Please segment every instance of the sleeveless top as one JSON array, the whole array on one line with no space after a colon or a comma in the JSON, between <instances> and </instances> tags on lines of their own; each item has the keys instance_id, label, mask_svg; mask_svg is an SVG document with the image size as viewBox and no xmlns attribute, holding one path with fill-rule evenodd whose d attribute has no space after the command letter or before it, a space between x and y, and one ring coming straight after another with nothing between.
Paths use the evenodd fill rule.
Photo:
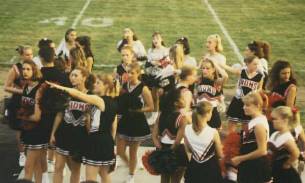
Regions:
<instances>
[{"instance_id":1,"label":"sleeveless top","mask_svg":"<svg viewBox=\"0 0 305 183\"><path fill-rule=\"evenodd\" d=\"M64 118L63 118L65 123L70 124L74 126L85 126L85 120L87 119L85 114L89 111L90 107L90 105L86 103L81 101L74 98L71 98L71 99L67 108L65 109L64 114Z\"/></svg>"},{"instance_id":2,"label":"sleeveless top","mask_svg":"<svg viewBox=\"0 0 305 183\"><path fill-rule=\"evenodd\" d=\"M294 140L294 139L290 132L288 132L281 134L277 131L271 135L271 136L268 142L268 155L272 157L272 161L275 161L284 160L288 158L289 158L289 152L284 146L286 142L290 140Z\"/></svg>"},{"instance_id":3,"label":"sleeveless top","mask_svg":"<svg viewBox=\"0 0 305 183\"><path fill-rule=\"evenodd\" d=\"M269 98L269 106L273 108L280 106L285 106L286 104L286 100L288 93L289 89L295 85L292 80L287 82L283 83L276 86L272 89L272 92Z\"/></svg>"},{"instance_id":4,"label":"sleeveless top","mask_svg":"<svg viewBox=\"0 0 305 183\"><path fill-rule=\"evenodd\" d=\"M196 103L203 101L209 101L212 105L213 107L217 107L219 103L221 100L222 90L221 86L217 86L214 80L213 80L206 78L202 78L200 82L196 87L197 95Z\"/></svg>"}]
</instances>

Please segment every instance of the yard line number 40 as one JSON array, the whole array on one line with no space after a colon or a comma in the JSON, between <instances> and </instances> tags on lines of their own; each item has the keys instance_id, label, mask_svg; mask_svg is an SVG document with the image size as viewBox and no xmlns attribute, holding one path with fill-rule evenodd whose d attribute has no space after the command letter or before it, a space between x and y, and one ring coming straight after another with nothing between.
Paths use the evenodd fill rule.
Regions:
<instances>
[{"instance_id":1,"label":"yard line number 40","mask_svg":"<svg viewBox=\"0 0 305 183\"><path fill-rule=\"evenodd\" d=\"M96 18L90 17L82 20L81 25L85 26L94 27L109 27L113 25L113 19L111 18L104 18L106 17L100 18ZM54 24L58 26L64 26L66 22L68 19L68 17L52 17L54 18L49 18L38 22L38 23L45 24Z\"/></svg>"}]
</instances>

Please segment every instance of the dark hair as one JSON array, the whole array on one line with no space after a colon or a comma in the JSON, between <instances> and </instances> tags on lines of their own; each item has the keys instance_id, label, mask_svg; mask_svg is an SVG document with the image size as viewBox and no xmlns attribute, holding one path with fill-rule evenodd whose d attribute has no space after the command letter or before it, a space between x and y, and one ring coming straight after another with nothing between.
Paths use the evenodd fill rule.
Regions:
<instances>
[{"instance_id":1,"label":"dark hair","mask_svg":"<svg viewBox=\"0 0 305 183\"><path fill-rule=\"evenodd\" d=\"M83 45L83 48L86 58L90 57L94 57L93 54L91 47L91 38L88 36L80 36L76 38L76 40L82 47Z\"/></svg>"},{"instance_id":2,"label":"dark hair","mask_svg":"<svg viewBox=\"0 0 305 183\"><path fill-rule=\"evenodd\" d=\"M188 39L186 37L183 37L179 38L176 42L176 43L184 45L183 46L184 54L186 55L190 54L190 47Z\"/></svg>"},{"instance_id":3,"label":"dark hair","mask_svg":"<svg viewBox=\"0 0 305 183\"><path fill-rule=\"evenodd\" d=\"M291 74L289 79L292 83L296 85L297 83L297 82L294 76L291 65L288 61L281 60L277 60L273 65L269 74L269 77L268 88L271 90L275 87L280 84L280 74L281 70L285 69L286 68L290 68L291 70Z\"/></svg>"},{"instance_id":4,"label":"dark hair","mask_svg":"<svg viewBox=\"0 0 305 183\"><path fill-rule=\"evenodd\" d=\"M184 80L189 76L195 71L196 71L196 68L194 67L188 66L184 66L181 68L181 72L179 76L181 80Z\"/></svg>"},{"instance_id":5,"label":"dark hair","mask_svg":"<svg viewBox=\"0 0 305 183\"><path fill-rule=\"evenodd\" d=\"M85 82L85 86L89 91L93 91L95 82L96 82L96 76L95 75L90 73L87 78Z\"/></svg>"},{"instance_id":6,"label":"dark hair","mask_svg":"<svg viewBox=\"0 0 305 183\"><path fill-rule=\"evenodd\" d=\"M244 58L244 63L249 64L253 62L256 58L259 58L256 56L249 56Z\"/></svg>"},{"instance_id":7,"label":"dark hair","mask_svg":"<svg viewBox=\"0 0 305 183\"><path fill-rule=\"evenodd\" d=\"M25 179L19 179L14 182L15 183L35 183L33 181Z\"/></svg>"},{"instance_id":8,"label":"dark hair","mask_svg":"<svg viewBox=\"0 0 305 183\"><path fill-rule=\"evenodd\" d=\"M43 60L44 61L48 63L54 62L55 56L55 52L53 48L49 47L41 47L39 50L38 54Z\"/></svg>"},{"instance_id":9,"label":"dark hair","mask_svg":"<svg viewBox=\"0 0 305 183\"><path fill-rule=\"evenodd\" d=\"M65 60L61 57L56 57L55 61L54 59L54 64L55 68L56 68L62 72L65 72L66 68L65 67Z\"/></svg>"},{"instance_id":10,"label":"dark hair","mask_svg":"<svg viewBox=\"0 0 305 183\"><path fill-rule=\"evenodd\" d=\"M160 36L162 38L161 34L160 32L155 32L152 34L152 38L156 36ZM165 44L163 40L164 39L162 39L161 44L163 46L165 46ZM155 48L155 46L152 41L152 48Z\"/></svg>"},{"instance_id":11,"label":"dark hair","mask_svg":"<svg viewBox=\"0 0 305 183\"><path fill-rule=\"evenodd\" d=\"M269 43L265 41L254 41L248 44L248 49L249 47L250 51L254 53L254 55L261 59L261 58L265 58L268 62L270 58L271 47Z\"/></svg>"},{"instance_id":12,"label":"dark hair","mask_svg":"<svg viewBox=\"0 0 305 183\"><path fill-rule=\"evenodd\" d=\"M17 51L19 55L23 55L25 50L30 49L32 50L32 47L27 45L19 45L18 47L17 45L16 51Z\"/></svg>"},{"instance_id":13,"label":"dark hair","mask_svg":"<svg viewBox=\"0 0 305 183\"><path fill-rule=\"evenodd\" d=\"M75 29L71 28L70 28L66 31L65 36L65 38L64 36L66 43L69 39L68 36L71 32L76 31Z\"/></svg>"},{"instance_id":14,"label":"dark hair","mask_svg":"<svg viewBox=\"0 0 305 183\"><path fill-rule=\"evenodd\" d=\"M42 75L36 64L32 61L29 61L27 60L23 62L23 65L27 64L31 66L33 74L32 78L30 79L33 81L39 81L42 77Z\"/></svg>"},{"instance_id":15,"label":"dark hair","mask_svg":"<svg viewBox=\"0 0 305 183\"><path fill-rule=\"evenodd\" d=\"M175 103L180 99L182 92L180 91L184 88L174 88L170 90L165 94L161 96L159 106L161 113L165 114L168 113L175 111L176 108Z\"/></svg>"},{"instance_id":16,"label":"dark hair","mask_svg":"<svg viewBox=\"0 0 305 183\"><path fill-rule=\"evenodd\" d=\"M42 38L44 39L39 40L38 45L39 49L43 48L44 47L50 47L50 44L54 43L53 42L53 41L47 38Z\"/></svg>"}]
</instances>

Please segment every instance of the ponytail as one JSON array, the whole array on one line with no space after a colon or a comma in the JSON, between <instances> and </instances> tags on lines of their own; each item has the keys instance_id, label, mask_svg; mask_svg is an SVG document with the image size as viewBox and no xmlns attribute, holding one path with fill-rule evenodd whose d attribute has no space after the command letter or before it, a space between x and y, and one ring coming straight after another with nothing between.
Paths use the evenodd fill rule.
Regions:
<instances>
[{"instance_id":1,"label":"ponytail","mask_svg":"<svg viewBox=\"0 0 305 183\"><path fill-rule=\"evenodd\" d=\"M200 132L202 128L200 122L202 122L203 121L199 119L205 117L210 113L211 113L213 108L210 102L204 101L197 104L194 111L192 115L192 126L194 131L196 132Z\"/></svg>"}]
</instances>

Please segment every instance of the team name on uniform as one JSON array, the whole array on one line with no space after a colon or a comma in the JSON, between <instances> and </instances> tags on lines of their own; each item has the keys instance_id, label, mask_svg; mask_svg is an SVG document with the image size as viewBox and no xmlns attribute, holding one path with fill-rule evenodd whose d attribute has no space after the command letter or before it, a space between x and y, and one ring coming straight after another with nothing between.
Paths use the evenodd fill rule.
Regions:
<instances>
[{"instance_id":1,"label":"team name on uniform","mask_svg":"<svg viewBox=\"0 0 305 183\"><path fill-rule=\"evenodd\" d=\"M21 103L22 101L22 105L27 105L34 106L35 104L35 99L28 97L22 96Z\"/></svg>"},{"instance_id":2,"label":"team name on uniform","mask_svg":"<svg viewBox=\"0 0 305 183\"><path fill-rule=\"evenodd\" d=\"M83 111L87 111L89 109L90 105L86 103L74 101L70 101L69 104L69 110L74 110Z\"/></svg>"},{"instance_id":3,"label":"team name on uniform","mask_svg":"<svg viewBox=\"0 0 305 183\"><path fill-rule=\"evenodd\" d=\"M217 92L215 87L214 87L210 85L199 85L198 87L197 85L197 90L200 94L202 92L206 93L210 93L212 95L216 95L216 91Z\"/></svg>"},{"instance_id":4,"label":"team name on uniform","mask_svg":"<svg viewBox=\"0 0 305 183\"><path fill-rule=\"evenodd\" d=\"M238 85L241 87L247 87L253 90L257 89L259 84L260 83L251 80L240 78L239 81Z\"/></svg>"}]
</instances>

